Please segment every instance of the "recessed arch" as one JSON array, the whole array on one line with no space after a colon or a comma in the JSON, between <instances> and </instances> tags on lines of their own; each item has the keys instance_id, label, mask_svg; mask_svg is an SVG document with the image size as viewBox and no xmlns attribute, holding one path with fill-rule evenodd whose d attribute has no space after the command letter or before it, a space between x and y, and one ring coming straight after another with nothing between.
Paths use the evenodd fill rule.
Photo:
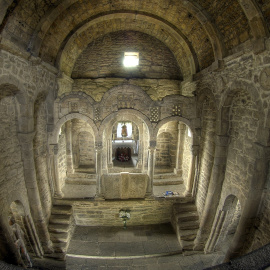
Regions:
<instances>
[{"instance_id":1,"label":"recessed arch","mask_svg":"<svg viewBox=\"0 0 270 270\"><path fill-rule=\"evenodd\" d=\"M107 33L112 32L108 25L115 24L114 31L125 30L138 30L147 34L152 35L161 41L172 51L175 56L184 76L188 77L195 73L198 69L198 63L196 55L187 39L182 34L163 22L153 17L147 16L143 14L119 13L115 13L113 14L105 15L92 20L82 26L63 42L57 56L57 62L59 67L66 75L70 76L71 73L76 60L79 55L93 39L93 36L99 37ZM121 24L114 22L114 21L127 19L130 21ZM142 27L142 24L150 25L147 27ZM68 54L72 50L72 57ZM95 29L101 29L97 33ZM153 31L157 31L155 35L153 35ZM179 46L172 46L171 44L176 44ZM83 43L81 39L84 39Z\"/></svg>"},{"instance_id":2,"label":"recessed arch","mask_svg":"<svg viewBox=\"0 0 270 270\"><path fill-rule=\"evenodd\" d=\"M54 129L52 133L49 138L49 144L57 144L59 136L58 135L63 124L68 121L76 118L84 121L88 123L93 130L93 132L95 136L95 138L98 138L98 130L93 120L86 116L79 113L71 113L63 117L57 121L54 127Z\"/></svg>"}]
</instances>

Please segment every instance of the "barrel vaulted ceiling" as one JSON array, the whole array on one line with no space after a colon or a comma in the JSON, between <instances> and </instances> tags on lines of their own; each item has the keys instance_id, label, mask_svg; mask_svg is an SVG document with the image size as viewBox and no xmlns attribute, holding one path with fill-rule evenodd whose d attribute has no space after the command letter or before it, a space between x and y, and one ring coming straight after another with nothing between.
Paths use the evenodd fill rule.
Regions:
<instances>
[{"instance_id":1,"label":"barrel vaulted ceiling","mask_svg":"<svg viewBox=\"0 0 270 270\"><path fill-rule=\"evenodd\" d=\"M1 43L8 41L49 63L54 65L67 75L71 76L76 61L80 55L89 44L105 35L120 31L137 31L151 36L162 42L170 49L179 65L183 78L188 78L197 72L208 67L214 62L220 60L229 55L241 44L268 36L270 13L270 0L151 0L146 1L138 0L18 0L14 1L6 0L0 0L0 19Z\"/></svg>"}]
</instances>

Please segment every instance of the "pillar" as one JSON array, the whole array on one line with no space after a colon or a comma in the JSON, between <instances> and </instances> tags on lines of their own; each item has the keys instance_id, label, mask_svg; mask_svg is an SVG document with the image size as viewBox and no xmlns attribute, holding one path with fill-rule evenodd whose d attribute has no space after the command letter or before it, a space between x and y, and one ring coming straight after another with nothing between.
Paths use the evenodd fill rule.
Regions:
<instances>
[{"instance_id":1,"label":"pillar","mask_svg":"<svg viewBox=\"0 0 270 270\"><path fill-rule=\"evenodd\" d=\"M59 176L59 170L58 151L58 144L54 144L56 145L50 145L50 156L51 164L52 176L54 184L54 197L57 198L62 198L63 196L63 192L62 194L61 188Z\"/></svg>"},{"instance_id":2,"label":"pillar","mask_svg":"<svg viewBox=\"0 0 270 270\"><path fill-rule=\"evenodd\" d=\"M73 162L72 145L72 123L71 121L67 121L66 124L66 150L67 168L67 173L69 174L73 174L74 172Z\"/></svg>"},{"instance_id":3,"label":"pillar","mask_svg":"<svg viewBox=\"0 0 270 270\"><path fill-rule=\"evenodd\" d=\"M211 233L209 237L209 239L205 247L205 252L210 253L208 252L213 252L216 245L218 239L221 234L221 231L226 217L227 211L221 210L220 210L216 221L215 224L216 225L212 227Z\"/></svg>"},{"instance_id":4,"label":"pillar","mask_svg":"<svg viewBox=\"0 0 270 270\"><path fill-rule=\"evenodd\" d=\"M102 175L102 153L103 147L102 142L96 142L95 146L96 160L96 173L97 177L96 188L96 196L97 198L101 198L102 196L101 177Z\"/></svg>"},{"instance_id":5,"label":"pillar","mask_svg":"<svg viewBox=\"0 0 270 270\"><path fill-rule=\"evenodd\" d=\"M151 196L153 193L153 185L154 173L155 157L156 145L156 141L150 141L150 145L148 149L148 171L149 181L147 187L147 196Z\"/></svg>"},{"instance_id":6,"label":"pillar","mask_svg":"<svg viewBox=\"0 0 270 270\"><path fill-rule=\"evenodd\" d=\"M41 243L45 253L49 253L53 252L52 244L48 230L46 220L43 214L42 204L41 203L39 191L37 183L35 166L33 148L33 142L35 131L30 133L18 133L18 138L20 142L24 170L24 174L25 184L27 190L28 198L31 214L37 229L39 237Z\"/></svg>"},{"instance_id":7,"label":"pillar","mask_svg":"<svg viewBox=\"0 0 270 270\"><path fill-rule=\"evenodd\" d=\"M217 136L215 141L215 148L214 161L206 199L205 204L201 218L200 227L197 236L195 240L195 245L194 250L203 250L206 242L211 231L211 229L214 219L219 202L223 183L224 179L226 166L227 156L227 149L229 138L226 136Z\"/></svg>"},{"instance_id":8,"label":"pillar","mask_svg":"<svg viewBox=\"0 0 270 270\"><path fill-rule=\"evenodd\" d=\"M189 174L189 178L187 184L186 190L185 192L185 196L192 196L193 188L194 181L195 171L198 165L197 166L198 161L199 147L198 145L193 145L192 148L192 157L191 166Z\"/></svg>"},{"instance_id":9,"label":"pillar","mask_svg":"<svg viewBox=\"0 0 270 270\"><path fill-rule=\"evenodd\" d=\"M107 158L108 166L106 167L111 168L113 167L112 154L112 141L113 140L109 139L107 141Z\"/></svg>"},{"instance_id":10,"label":"pillar","mask_svg":"<svg viewBox=\"0 0 270 270\"><path fill-rule=\"evenodd\" d=\"M186 125L181 123L178 123L178 138L177 147L176 162L176 166L174 170L175 174L183 175L182 174L182 166L183 160L184 142L186 127Z\"/></svg>"}]
</instances>

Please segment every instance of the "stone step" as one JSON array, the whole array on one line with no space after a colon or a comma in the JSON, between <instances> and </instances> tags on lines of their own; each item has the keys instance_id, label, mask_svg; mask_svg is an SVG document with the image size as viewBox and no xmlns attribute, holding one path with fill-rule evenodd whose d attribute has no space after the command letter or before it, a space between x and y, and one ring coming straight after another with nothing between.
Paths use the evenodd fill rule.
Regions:
<instances>
[{"instance_id":1,"label":"stone step","mask_svg":"<svg viewBox=\"0 0 270 270\"><path fill-rule=\"evenodd\" d=\"M66 253L67 251L68 246L66 242L61 242L57 243L53 243L54 252L59 253Z\"/></svg>"},{"instance_id":2,"label":"stone step","mask_svg":"<svg viewBox=\"0 0 270 270\"><path fill-rule=\"evenodd\" d=\"M173 179L169 178L171 179L154 179L153 184L155 186L173 185L178 185L183 184L183 180L179 179Z\"/></svg>"},{"instance_id":3,"label":"stone step","mask_svg":"<svg viewBox=\"0 0 270 270\"><path fill-rule=\"evenodd\" d=\"M189 230L182 230L180 229L178 230L179 234L181 240L190 241L195 240L195 239L197 235L197 231L198 231L197 229Z\"/></svg>"},{"instance_id":4,"label":"stone step","mask_svg":"<svg viewBox=\"0 0 270 270\"><path fill-rule=\"evenodd\" d=\"M174 215L176 215L180 213L187 212L194 212L192 211L196 212L197 210L197 208L195 204L191 203L178 203L173 205L173 211Z\"/></svg>"},{"instance_id":5,"label":"stone step","mask_svg":"<svg viewBox=\"0 0 270 270\"><path fill-rule=\"evenodd\" d=\"M178 226L180 230L185 230L198 229L199 227L199 222L197 221L189 221L185 222L180 222L179 221Z\"/></svg>"},{"instance_id":6,"label":"stone step","mask_svg":"<svg viewBox=\"0 0 270 270\"><path fill-rule=\"evenodd\" d=\"M85 173L72 173L74 174L69 174L67 175L67 179L74 179L72 178L79 179L83 178L88 179L96 179L97 175L94 173L95 174Z\"/></svg>"},{"instance_id":7,"label":"stone step","mask_svg":"<svg viewBox=\"0 0 270 270\"><path fill-rule=\"evenodd\" d=\"M79 185L96 185L96 181L95 179L85 178L67 178L65 182L66 184Z\"/></svg>"},{"instance_id":8,"label":"stone step","mask_svg":"<svg viewBox=\"0 0 270 270\"><path fill-rule=\"evenodd\" d=\"M179 178L177 179L183 178L178 175L173 173L165 173L163 174L156 174L154 175L154 179L172 179Z\"/></svg>"},{"instance_id":9,"label":"stone step","mask_svg":"<svg viewBox=\"0 0 270 270\"><path fill-rule=\"evenodd\" d=\"M182 240L181 239L180 244L182 248L182 250L188 250L192 251L194 246L194 241L188 241Z\"/></svg>"},{"instance_id":10,"label":"stone step","mask_svg":"<svg viewBox=\"0 0 270 270\"><path fill-rule=\"evenodd\" d=\"M51 212L51 214L56 214L71 215L72 213L72 206L70 205L53 205Z\"/></svg>"},{"instance_id":11,"label":"stone step","mask_svg":"<svg viewBox=\"0 0 270 270\"><path fill-rule=\"evenodd\" d=\"M69 224L49 224L48 228L50 233L68 233L69 231Z\"/></svg>"},{"instance_id":12,"label":"stone step","mask_svg":"<svg viewBox=\"0 0 270 270\"><path fill-rule=\"evenodd\" d=\"M94 174L96 173L96 169L93 167L80 167L75 169L75 173L79 173L77 172L83 173Z\"/></svg>"},{"instance_id":13,"label":"stone step","mask_svg":"<svg viewBox=\"0 0 270 270\"><path fill-rule=\"evenodd\" d=\"M50 224L68 224L66 225L70 224L71 216L69 215L53 214L52 214L50 218Z\"/></svg>"},{"instance_id":14,"label":"stone step","mask_svg":"<svg viewBox=\"0 0 270 270\"><path fill-rule=\"evenodd\" d=\"M177 214L176 215L176 219L179 221L177 222L193 221L198 220L199 218L197 212L182 212Z\"/></svg>"},{"instance_id":15,"label":"stone step","mask_svg":"<svg viewBox=\"0 0 270 270\"><path fill-rule=\"evenodd\" d=\"M57 260L59 260L64 261L66 256L66 254L61 252L59 253L53 252L55 253L49 254L45 254L45 257L50 258Z\"/></svg>"},{"instance_id":16,"label":"stone step","mask_svg":"<svg viewBox=\"0 0 270 270\"><path fill-rule=\"evenodd\" d=\"M69 234L68 232L62 233L52 233L51 231L50 236L50 238L53 243L56 243L63 242L67 243L69 239Z\"/></svg>"}]
</instances>

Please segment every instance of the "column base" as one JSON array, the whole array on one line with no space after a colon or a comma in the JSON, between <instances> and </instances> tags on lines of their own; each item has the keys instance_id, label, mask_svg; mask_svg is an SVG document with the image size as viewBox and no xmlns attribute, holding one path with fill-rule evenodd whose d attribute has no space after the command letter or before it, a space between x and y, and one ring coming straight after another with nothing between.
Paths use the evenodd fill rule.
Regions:
<instances>
[{"instance_id":1,"label":"column base","mask_svg":"<svg viewBox=\"0 0 270 270\"><path fill-rule=\"evenodd\" d=\"M154 199L154 195L151 193L146 193L145 198L143 199L148 200L153 200Z\"/></svg>"},{"instance_id":2,"label":"column base","mask_svg":"<svg viewBox=\"0 0 270 270\"><path fill-rule=\"evenodd\" d=\"M94 200L97 201L105 201L105 198L103 196L99 195L95 195L95 196Z\"/></svg>"},{"instance_id":3,"label":"column base","mask_svg":"<svg viewBox=\"0 0 270 270\"><path fill-rule=\"evenodd\" d=\"M192 197L192 196L191 192L186 190L184 193L184 196L187 197Z\"/></svg>"},{"instance_id":4,"label":"column base","mask_svg":"<svg viewBox=\"0 0 270 270\"><path fill-rule=\"evenodd\" d=\"M56 192L55 191L54 198L58 199L62 199L64 197L64 193L63 195L62 191L58 192Z\"/></svg>"},{"instance_id":5,"label":"column base","mask_svg":"<svg viewBox=\"0 0 270 270\"><path fill-rule=\"evenodd\" d=\"M182 176L182 169L178 169L174 168L174 172L177 176L178 175Z\"/></svg>"}]
</instances>

